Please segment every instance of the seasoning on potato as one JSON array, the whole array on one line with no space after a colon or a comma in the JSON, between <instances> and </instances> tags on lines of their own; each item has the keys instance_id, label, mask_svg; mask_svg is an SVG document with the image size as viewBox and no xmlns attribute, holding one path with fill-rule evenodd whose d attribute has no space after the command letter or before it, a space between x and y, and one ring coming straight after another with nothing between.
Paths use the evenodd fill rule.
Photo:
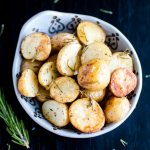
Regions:
<instances>
[{"instance_id":1,"label":"seasoning on potato","mask_svg":"<svg viewBox=\"0 0 150 150\"><path fill-rule=\"evenodd\" d=\"M110 62L112 58L112 52L110 50L104 43L100 42L95 42L89 45L84 48L81 56L81 63L82 65L90 61L90 60L97 59L103 60L109 63L110 63Z\"/></svg>"},{"instance_id":2,"label":"seasoning on potato","mask_svg":"<svg viewBox=\"0 0 150 150\"><path fill-rule=\"evenodd\" d=\"M79 68L79 72L77 77L79 85L84 88L90 90L101 90L105 89L108 85L110 80L110 71L108 66L106 62L98 59L94 59L92 60L87 63L83 65Z\"/></svg>"},{"instance_id":3,"label":"seasoning on potato","mask_svg":"<svg viewBox=\"0 0 150 150\"><path fill-rule=\"evenodd\" d=\"M50 88L50 96L57 101L63 103L71 102L75 100L79 94L79 87L77 83L76 84L75 80L70 77L64 76L65 77L60 77L56 79L53 83Z\"/></svg>"},{"instance_id":4,"label":"seasoning on potato","mask_svg":"<svg viewBox=\"0 0 150 150\"><path fill-rule=\"evenodd\" d=\"M104 109L105 116L106 118L106 122L109 123L117 122L124 118L126 116L130 109L130 105L129 100L125 97L119 98L112 96L114 97L109 98Z\"/></svg>"},{"instance_id":5,"label":"seasoning on potato","mask_svg":"<svg viewBox=\"0 0 150 150\"><path fill-rule=\"evenodd\" d=\"M133 71L133 66L134 68L133 63L132 57L128 54L129 53L124 52L117 52L113 53L110 65L110 69L112 73L115 69L120 68L125 68L130 70Z\"/></svg>"},{"instance_id":6,"label":"seasoning on potato","mask_svg":"<svg viewBox=\"0 0 150 150\"><path fill-rule=\"evenodd\" d=\"M105 121L105 117L103 111L100 106L97 102L93 100L89 100L88 98L82 98L84 99L79 99L73 102L70 107L69 110L69 115L70 121L74 127L81 131L86 133L95 132L101 129L104 125Z\"/></svg>"},{"instance_id":7,"label":"seasoning on potato","mask_svg":"<svg viewBox=\"0 0 150 150\"><path fill-rule=\"evenodd\" d=\"M127 95L134 90L137 84L137 78L135 74L131 71L127 69L123 68L119 68L117 69L112 73L109 87L111 92L116 96L119 97L123 97Z\"/></svg>"},{"instance_id":8,"label":"seasoning on potato","mask_svg":"<svg viewBox=\"0 0 150 150\"><path fill-rule=\"evenodd\" d=\"M26 69L32 69L30 70L35 71L33 72L37 74L39 70L42 65L42 62L40 61L35 61L37 60L32 61L32 60L23 59L21 64L20 71L22 72Z\"/></svg>"},{"instance_id":9,"label":"seasoning on potato","mask_svg":"<svg viewBox=\"0 0 150 150\"><path fill-rule=\"evenodd\" d=\"M38 80L34 72L30 69L27 69L23 71L20 78L19 77L18 84L18 89L20 93L24 96L29 97L35 97L38 92Z\"/></svg>"},{"instance_id":10,"label":"seasoning on potato","mask_svg":"<svg viewBox=\"0 0 150 150\"><path fill-rule=\"evenodd\" d=\"M44 116L47 120L53 124L58 127L62 127L68 124L69 122L68 107L66 104L63 104L58 102L54 100L51 100L44 102L42 106L42 111Z\"/></svg>"},{"instance_id":11,"label":"seasoning on potato","mask_svg":"<svg viewBox=\"0 0 150 150\"><path fill-rule=\"evenodd\" d=\"M34 60L34 59L39 61L43 61L47 59L49 57L51 50L51 42L50 38L47 34L38 32L34 33L32 33L25 37L22 42L21 46L21 50L22 56L26 59L30 59Z\"/></svg>"},{"instance_id":12,"label":"seasoning on potato","mask_svg":"<svg viewBox=\"0 0 150 150\"><path fill-rule=\"evenodd\" d=\"M106 34L103 28L100 26L92 22L86 21L84 21L80 23L77 28L77 35L81 43L84 43L82 44L88 45L94 42L104 42L106 37Z\"/></svg>"},{"instance_id":13,"label":"seasoning on potato","mask_svg":"<svg viewBox=\"0 0 150 150\"><path fill-rule=\"evenodd\" d=\"M55 35L51 38L52 47L52 51L55 52L59 52L61 48L62 48L69 43L77 41L78 43L78 41L74 34L68 33L64 33L66 32L62 33L59 33Z\"/></svg>"},{"instance_id":14,"label":"seasoning on potato","mask_svg":"<svg viewBox=\"0 0 150 150\"><path fill-rule=\"evenodd\" d=\"M59 76L60 76L58 72L54 63L55 62L47 62L43 64L39 71L38 76L39 83L48 90L50 87L50 85L54 79L55 79Z\"/></svg>"},{"instance_id":15,"label":"seasoning on potato","mask_svg":"<svg viewBox=\"0 0 150 150\"><path fill-rule=\"evenodd\" d=\"M83 91L82 89L82 92L80 96L82 98L92 98L90 99L94 100L98 102L102 101L106 93L106 89L100 90L93 90L95 91L91 90L84 89Z\"/></svg>"}]
</instances>

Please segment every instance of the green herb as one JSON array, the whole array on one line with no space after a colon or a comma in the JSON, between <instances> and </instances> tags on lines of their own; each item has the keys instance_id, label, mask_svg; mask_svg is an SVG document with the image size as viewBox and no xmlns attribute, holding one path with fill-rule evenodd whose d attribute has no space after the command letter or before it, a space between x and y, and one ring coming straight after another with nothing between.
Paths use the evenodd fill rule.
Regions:
<instances>
[{"instance_id":1,"label":"green herb","mask_svg":"<svg viewBox=\"0 0 150 150\"><path fill-rule=\"evenodd\" d=\"M67 61L67 65L70 69L70 70L74 72L75 70L75 65L74 68L70 67L68 61L69 63L69 58Z\"/></svg>"},{"instance_id":2,"label":"green herb","mask_svg":"<svg viewBox=\"0 0 150 150\"><path fill-rule=\"evenodd\" d=\"M11 136L12 138L12 142L13 142L19 145L24 146L27 148L29 148L29 136L28 132L25 128L24 124L22 120L20 121L18 121L18 119L15 115L14 111L13 111L11 106L9 105L5 99L4 95L3 90L0 89L0 117L3 119L7 126L7 128L6 128L8 132Z\"/></svg>"},{"instance_id":3,"label":"green herb","mask_svg":"<svg viewBox=\"0 0 150 150\"><path fill-rule=\"evenodd\" d=\"M10 144L7 144L8 148L8 150L10 150Z\"/></svg>"},{"instance_id":4,"label":"green herb","mask_svg":"<svg viewBox=\"0 0 150 150\"><path fill-rule=\"evenodd\" d=\"M150 73L149 75L145 75L145 78L150 78Z\"/></svg>"},{"instance_id":5,"label":"green herb","mask_svg":"<svg viewBox=\"0 0 150 150\"><path fill-rule=\"evenodd\" d=\"M125 147L127 144L128 146L128 143L122 139L120 139L121 144Z\"/></svg>"},{"instance_id":6,"label":"green herb","mask_svg":"<svg viewBox=\"0 0 150 150\"><path fill-rule=\"evenodd\" d=\"M0 36L3 34L4 30L4 24L1 25Z\"/></svg>"},{"instance_id":7,"label":"green herb","mask_svg":"<svg viewBox=\"0 0 150 150\"><path fill-rule=\"evenodd\" d=\"M63 92L56 82L53 80L54 83L61 92L62 94Z\"/></svg>"},{"instance_id":8,"label":"green herb","mask_svg":"<svg viewBox=\"0 0 150 150\"><path fill-rule=\"evenodd\" d=\"M112 15L113 13L114 12L103 9L100 9L101 12L106 13Z\"/></svg>"},{"instance_id":9,"label":"green herb","mask_svg":"<svg viewBox=\"0 0 150 150\"><path fill-rule=\"evenodd\" d=\"M54 0L53 3L55 3L55 4L59 2L59 0Z\"/></svg>"}]
</instances>

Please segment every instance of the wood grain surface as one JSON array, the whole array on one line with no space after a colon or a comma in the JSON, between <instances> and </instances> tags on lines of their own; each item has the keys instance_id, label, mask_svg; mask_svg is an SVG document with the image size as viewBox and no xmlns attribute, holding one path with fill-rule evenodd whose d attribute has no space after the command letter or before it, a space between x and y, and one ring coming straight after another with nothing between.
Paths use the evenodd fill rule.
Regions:
<instances>
[{"instance_id":1,"label":"wood grain surface","mask_svg":"<svg viewBox=\"0 0 150 150\"><path fill-rule=\"evenodd\" d=\"M61 0L55 5L52 0L0 0L0 26L3 22L5 25L4 33L0 38L0 86L4 88L6 97L8 101L12 106L16 114L24 121L26 126L29 131L30 135L30 144L31 150L114 150L150 150L150 91L149 86L150 82L150 78L145 78L145 74L150 74L150 37L149 39L150 33L150 0L78 0ZM113 131L104 135L98 137L86 139L71 139L58 136L51 133L42 128L30 119L30 118L22 108L17 99L14 92L12 81L12 65L16 46L20 30L22 26L30 17L39 12L45 10L54 10L66 12L70 12L91 15L97 17L106 21L112 24L122 31L131 42L135 48L138 54L141 61L143 72L143 89L137 106L135 110L131 116L119 127ZM12 143L10 137L6 131L6 127L3 121L0 118L0 150L7 150L7 143L11 144L11 150L20 150L25 149L19 146ZM111 15L100 12L100 8L113 11L113 15ZM124 140L129 144L125 147L120 143L120 139Z\"/></svg>"}]
</instances>

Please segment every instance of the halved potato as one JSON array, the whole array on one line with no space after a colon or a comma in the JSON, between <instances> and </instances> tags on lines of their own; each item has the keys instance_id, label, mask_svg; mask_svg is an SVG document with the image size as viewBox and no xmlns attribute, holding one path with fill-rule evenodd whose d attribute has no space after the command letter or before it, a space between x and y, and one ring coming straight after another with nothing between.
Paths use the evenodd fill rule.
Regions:
<instances>
[{"instance_id":1,"label":"halved potato","mask_svg":"<svg viewBox=\"0 0 150 150\"><path fill-rule=\"evenodd\" d=\"M52 54L54 55L50 55L50 56L47 60L47 62L54 62L56 65L57 57L58 54Z\"/></svg>"},{"instance_id":2,"label":"halved potato","mask_svg":"<svg viewBox=\"0 0 150 150\"><path fill-rule=\"evenodd\" d=\"M35 97L38 92L38 81L36 76L34 72L30 69L27 69L23 71L20 78L19 77L18 84L18 89L20 93L24 96L29 97Z\"/></svg>"},{"instance_id":3,"label":"halved potato","mask_svg":"<svg viewBox=\"0 0 150 150\"><path fill-rule=\"evenodd\" d=\"M114 54L113 52L112 59L110 65L110 69L112 73L115 69L120 68L125 68L130 70L133 71L133 62L132 58L128 53L122 52L115 52Z\"/></svg>"},{"instance_id":4,"label":"halved potato","mask_svg":"<svg viewBox=\"0 0 150 150\"><path fill-rule=\"evenodd\" d=\"M112 57L112 52L110 50L104 43L100 42L95 42L89 45L84 48L81 56L81 61L82 65L88 62L93 59L97 59L104 60L109 63L111 61Z\"/></svg>"},{"instance_id":5,"label":"halved potato","mask_svg":"<svg viewBox=\"0 0 150 150\"><path fill-rule=\"evenodd\" d=\"M55 35L51 38L52 47L52 51L57 52L62 48L69 43L76 41L78 41L74 34L68 33L59 33Z\"/></svg>"},{"instance_id":6,"label":"halved potato","mask_svg":"<svg viewBox=\"0 0 150 150\"><path fill-rule=\"evenodd\" d=\"M78 81L78 82L80 85L82 87L89 90L101 90L105 89L108 85L110 80L110 72L108 64L104 61L98 59L94 59L90 61L79 68L79 72L77 77Z\"/></svg>"},{"instance_id":7,"label":"halved potato","mask_svg":"<svg viewBox=\"0 0 150 150\"><path fill-rule=\"evenodd\" d=\"M39 89L37 94L36 95L37 100L41 102L46 102L44 101L50 100L50 95L49 97L50 93L48 89L47 91L44 87L40 86L39 85Z\"/></svg>"},{"instance_id":8,"label":"halved potato","mask_svg":"<svg viewBox=\"0 0 150 150\"><path fill-rule=\"evenodd\" d=\"M106 37L106 34L103 28L100 26L92 22L86 21L84 21L80 23L77 28L77 35L79 39L83 44L88 45L94 42L104 42Z\"/></svg>"},{"instance_id":9,"label":"halved potato","mask_svg":"<svg viewBox=\"0 0 150 150\"><path fill-rule=\"evenodd\" d=\"M35 61L24 59L23 58L21 65L20 71L22 72L26 69L32 69L30 70L35 71L33 72L37 74L39 70L42 65L42 62L41 61L33 60Z\"/></svg>"},{"instance_id":10,"label":"halved potato","mask_svg":"<svg viewBox=\"0 0 150 150\"><path fill-rule=\"evenodd\" d=\"M93 100L90 101L88 98L82 98L84 99L79 99L72 103L69 109L69 115L70 121L74 127L81 131L86 133L95 132L101 129L104 125L105 121L105 117L103 111L97 102Z\"/></svg>"},{"instance_id":11,"label":"halved potato","mask_svg":"<svg viewBox=\"0 0 150 150\"><path fill-rule=\"evenodd\" d=\"M91 90L84 89L81 94L81 98L92 98L90 99L94 100L98 102L102 101L106 93L106 89L100 90L93 90L95 91Z\"/></svg>"},{"instance_id":12,"label":"halved potato","mask_svg":"<svg viewBox=\"0 0 150 150\"><path fill-rule=\"evenodd\" d=\"M39 83L48 90L51 83L51 82L59 76L59 74L54 63L55 62L47 62L43 64L39 71L38 76Z\"/></svg>"},{"instance_id":13,"label":"halved potato","mask_svg":"<svg viewBox=\"0 0 150 150\"><path fill-rule=\"evenodd\" d=\"M75 71L78 70L79 65L76 64L79 64L79 60L78 56L80 52L81 46L79 43L73 42L75 43L71 43L63 47L58 54L57 59L57 68L60 74L69 76L73 76Z\"/></svg>"},{"instance_id":14,"label":"halved potato","mask_svg":"<svg viewBox=\"0 0 150 150\"><path fill-rule=\"evenodd\" d=\"M38 32L40 33L35 32L37 33L32 33L24 38L21 45L21 50L22 56L26 59L31 59L35 60L34 59L39 61L43 61L47 59L48 58L51 51L51 41L48 35L44 33L42 33Z\"/></svg>"},{"instance_id":15,"label":"halved potato","mask_svg":"<svg viewBox=\"0 0 150 150\"><path fill-rule=\"evenodd\" d=\"M44 116L47 120L53 124L58 127L62 127L68 124L69 122L68 107L66 104L63 104L53 100L51 100L44 102L44 104L42 106L42 111Z\"/></svg>"},{"instance_id":16,"label":"halved potato","mask_svg":"<svg viewBox=\"0 0 150 150\"><path fill-rule=\"evenodd\" d=\"M63 76L65 77L60 77L55 80L50 88L50 96L55 100L59 102L64 103L71 102L75 100L79 94L79 87L77 83L76 84L75 80L70 77Z\"/></svg>"},{"instance_id":17,"label":"halved potato","mask_svg":"<svg viewBox=\"0 0 150 150\"><path fill-rule=\"evenodd\" d=\"M107 102L106 101L106 105L104 111L106 119L107 124L108 123L117 122L124 118L126 116L130 109L130 105L129 100L125 97L119 98L112 96L114 97L109 98Z\"/></svg>"}]
</instances>

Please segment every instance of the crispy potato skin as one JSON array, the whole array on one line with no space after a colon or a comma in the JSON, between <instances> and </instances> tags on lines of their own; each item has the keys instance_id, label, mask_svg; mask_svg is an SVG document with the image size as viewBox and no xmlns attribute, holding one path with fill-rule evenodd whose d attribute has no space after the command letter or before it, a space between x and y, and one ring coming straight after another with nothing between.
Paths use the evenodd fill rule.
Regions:
<instances>
[{"instance_id":1,"label":"crispy potato skin","mask_svg":"<svg viewBox=\"0 0 150 150\"><path fill-rule=\"evenodd\" d=\"M125 68L130 70L133 71L134 65L133 67L133 62L132 57L128 54L124 52L115 52L114 54L113 52L112 58L110 64L110 69L112 73L115 69L120 68Z\"/></svg>"},{"instance_id":2,"label":"crispy potato skin","mask_svg":"<svg viewBox=\"0 0 150 150\"><path fill-rule=\"evenodd\" d=\"M55 65L57 60L57 55L59 54L52 54L54 55L50 55L50 56L47 60L46 62L54 62Z\"/></svg>"},{"instance_id":3,"label":"crispy potato skin","mask_svg":"<svg viewBox=\"0 0 150 150\"><path fill-rule=\"evenodd\" d=\"M90 101L88 98L82 98L84 99L79 99L73 102L70 107L69 110L69 115L70 121L74 127L83 132L88 133L95 132L101 129L104 125L105 121L105 117L103 111L97 102L93 100Z\"/></svg>"},{"instance_id":4,"label":"crispy potato skin","mask_svg":"<svg viewBox=\"0 0 150 150\"><path fill-rule=\"evenodd\" d=\"M93 90L95 91L85 89L81 92L83 93L79 96L82 98L92 98L90 99L94 100L98 102L102 101L106 93L106 89L100 90Z\"/></svg>"},{"instance_id":5,"label":"crispy potato skin","mask_svg":"<svg viewBox=\"0 0 150 150\"><path fill-rule=\"evenodd\" d=\"M59 72L61 75L72 76L74 75L75 70L78 70L80 63L80 59L77 57L80 55L81 45L78 43L74 42L73 44L73 42L63 47L58 54L57 59L57 68Z\"/></svg>"},{"instance_id":6,"label":"crispy potato skin","mask_svg":"<svg viewBox=\"0 0 150 150\"><path fill-rule=\"evenodd\" d=\"M21 46L21 50L22 56L26 59L34 59L39 61L43 61L47 59L49 57L51 50L51 41L48 35L44 33L37 32L35 33L31 33L30 35L26 36L22 42Z\"/></svg>"},{"instance_id":7,"label":"crispy potato skin","mask_svg":"<svg viewBox=\"0 0 150 150\"><path fill-rule=\"evenodd\" d=\"M47 90L41 86L39 86L39 89L37 94L36 95L37 100L41 102L46 102L44 101L50 100L50 96L48 95L50 95L49 90Z\"/></svg>"},{"instance_id":8,"label":"crispy potato skin","mask_svg":"<svg viewBox=\"0 0 150 150\"><path fill-rule=\"evenodd\" d=\"M63 103L71 102L75 100L79 94L79 87L77 83L76 84L75 80L70 77L64 76L65 77L60 77L56 79L53 83L50 88L50 96L57 101Z\"/></svg>"},{"instance_id":9,"label":"crispy potato skin","mask_svg":"<svg viewBox=\"0 0 150 150\"><path fill-rule=\"evenodd\" d=\"M126 116L130 109L130 105L129 100L125 97L119 98L112 96L114 97L109 98L104 109L105 116L106 118L106 122L109 123L117 122L124 118Z\"/></svg>"},{"instance_id":10,"label":"crispy potato skin","mask_svg":"<svg viewBox=\"0 0 150 150\"><path fill-rule=\"evenodd\" d=\"M127 69L123 68L119 68L117 69L112 73L109 87L110 91L116 96L119 97L123 97L127 95L132 91L134 90L137 84L137 78L135 74L131 71Z\"/></svg>"},{"instance_id":11,"label":"crispy potato skin","mask_svg":"<svg viewBox=\"0 0 150 150\"><path fill-rule=\"evenodd\" d=\"M47 120L53 124L58 127L62 127L68 124L69 122L68 107L66 104L63 104L53 100L49 100L49 101L44 102L42 106L42 111L44 116Z\"/></svg>"},{"instance_id":12,"label":"crispy potato skin","mask_svg":"<svg viewBox=\"0 0 150 150\"><path fill-rule=\"evenodd\" d=\"M38 91L38 81L36 76L34 72L30 69L27 69L23 71L20 78L19 77L18 84L18 89L21 95L22 94L23 96L30 97L35 97Z\"/></svg>"},{"instance_id":13,"label":"crispy potato skin","mask_svg":"<svg viewBox=\"0 0 150 150\"><path fill-rule=\"evenodd\" d=\"M81 43L85 45L88 45L94 42L104 42L106 37L106 34L104 30L98 25L94 23L86 21L84 21L80 23L77 28L77 35Z\"/></svg>"},{"instance_id":14,"label":"crispy potato skin","mask_svg":"<svg viewBox=\"0 0 150 150\"><path fill-rule=\"evenodd\" d=\"M42 66L42 62L34 60L34 61L29 60L25 59L23 59L21 65L21 69L20 67L21 72L22 72L27 69L32 69L30 70L34 71L34 73L38 74L38 72L41 66Z\"/></svg>"},{"instance_id":15,"label":"crispy potato skin","mask_svg":"<svg viewBox=\"0 0 150 150\"><path fill-rule=\"evenodd\" d=\"M55 35L51 38L52 47L52 51L55 52L59 52L60 50L61 49L66 45L69 43L76 41L78 41L74 34L68 33L59 33Z\"/></svg>"},{"instance_id":16,"label":"crispy potato skin","mask_svg":"<svg viewBox=\"0 0 150 150\"><path fill-rule=\"evenodd\" d=\"M90 61L84 65L80 67L79 72L77 77L78 81L78 82L80 85L80 86L89 90L101 90L105 89L108 85L110 80L110 71L108 66L106 62L98 59L94 59Z\"/></svg>"},{"instance_id":17,"label":"crispy potato skin","mask_svg":"<svg viewBox=\"0 0 150 150\"><path fill-rule=\"evenodd\" d=\"M109 63L111 62L112 57L112 53L109 48L110 47L107 47L104 43L100 42L95 42L89 45L84 48L81 56L81 63L82 65L94 59L98 59L103 60Z\"/></svg>"}]
</instances>

